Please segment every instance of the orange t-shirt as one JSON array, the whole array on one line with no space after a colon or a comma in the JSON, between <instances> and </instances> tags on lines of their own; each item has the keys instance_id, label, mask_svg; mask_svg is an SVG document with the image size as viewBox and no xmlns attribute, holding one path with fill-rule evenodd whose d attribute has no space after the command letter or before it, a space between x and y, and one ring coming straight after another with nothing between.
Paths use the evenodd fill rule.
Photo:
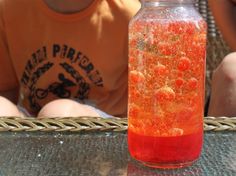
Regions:
<instances>
[{"instance_id":1,"label":"orange t-shirt","mask_svg":"<svg viewBox=\"0 0 236 176\"><path fill-rule=\"evenodd\" d=\"M75 99L83 103L92 105L112 115L118 116L122 116L126 115L127 107L127 77L128 23L131 18L140 8L140 4L138 0L96 0L86 9L74 14L64 14L58 13L52 10L41 0L0 0L0 91L8 90L20 86L20 94L19 103L25 107L30 113L35 114L47 103L55 99L62 98L66 98Z\"/></svg>"}]
</instances>

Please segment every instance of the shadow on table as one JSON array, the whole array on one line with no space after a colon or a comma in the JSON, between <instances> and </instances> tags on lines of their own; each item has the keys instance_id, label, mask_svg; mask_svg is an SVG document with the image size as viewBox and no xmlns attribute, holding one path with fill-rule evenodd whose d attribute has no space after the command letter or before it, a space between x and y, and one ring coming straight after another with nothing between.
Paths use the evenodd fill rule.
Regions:
<instances>
[{"instance_id":1,"label":"shadow on table","mask_svg":"<svg viewBox=\"0 0 236 176\"><path fill-rule=\"evenodd\" d=\"M127 169L127 176L186 176L192 176L203 175L202 169L197 165L193 164L195 165L186 168L176 169L165 170L149 168L140 164L137 162L133 160L129 161Z\"/></svg>"}]
</instances>

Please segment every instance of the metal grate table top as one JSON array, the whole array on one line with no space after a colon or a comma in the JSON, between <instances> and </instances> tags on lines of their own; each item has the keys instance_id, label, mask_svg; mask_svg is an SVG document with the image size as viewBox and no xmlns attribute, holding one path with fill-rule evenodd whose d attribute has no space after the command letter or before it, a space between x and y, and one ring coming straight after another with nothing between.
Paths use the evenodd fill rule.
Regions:
<instances>
[{"instance_id":1,"label":"metal grate table top","mask_svg":"<svg viewBox=\"0 0 236 176\"><path fill-rule=\"evenodd\" d=\"M75 175L94 176L127 176L185 176L189 175L200 176L204 175L217 176L232 176L236 175L236 134L234 131L214 132L205 132L205 138L203 150L201 157L193 166L184 169L174 170L156 170L145 167L139 164L130 158L127 148L127 137L126 130L122 132L84 132L80 133L62 132L0 132L0 176L71 176Z\"/></svg>"}]
</instances>

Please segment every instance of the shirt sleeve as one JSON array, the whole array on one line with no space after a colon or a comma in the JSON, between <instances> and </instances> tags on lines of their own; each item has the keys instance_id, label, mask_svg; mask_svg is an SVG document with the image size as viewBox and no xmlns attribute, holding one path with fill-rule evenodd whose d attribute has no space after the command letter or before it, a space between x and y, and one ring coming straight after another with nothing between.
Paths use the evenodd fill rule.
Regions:
<instances>
[{"instance_id":1,"label":"shirt sleeve","mask_svg":"<svg viewBox=\"0 0 236 176\"><path fill-rule=\"evenodd\" d=\"M18 87L17 79L16 76L12 63L9 52L8 43L7 45L7 40L4 28L5 28L4 21L2 3L2 1L0 1L0 91L5 91L13 89Z\"/></svg>"}]
</instances>

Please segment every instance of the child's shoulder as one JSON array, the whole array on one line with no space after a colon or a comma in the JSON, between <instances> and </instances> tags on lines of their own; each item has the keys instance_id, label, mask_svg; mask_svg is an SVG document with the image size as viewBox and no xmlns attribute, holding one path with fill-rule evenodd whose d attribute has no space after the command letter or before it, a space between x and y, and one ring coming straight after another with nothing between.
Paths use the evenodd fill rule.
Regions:
<instances>
[{"instance_id":1,"label":"child's shoulder","mask_svg":"<svg viewBox=\"0 0 236 176\"><path fill-rule=\"evenodd\" d=\"M27 1L25 0L0 0L0 6L9 5L13 5L13 6L20 3L24 3Z\"/></svg>"},{"instance_id":2,"label":"child's shoulder","mask_svg":"<svg viewBox=\"0 0 236 176\"><path fill-rule=\"evenodd\" d=\"M0 9L7 9L7 11L17 11L21 10L23 11L29 6L33 6L31 5L35 3L33 2L37 0L32 1L26 0L0 0Z\"/></svg>"},{"instance_id":3,"label":"child's shoulder","mask_svg":"<svg viewBox=\"0 0 236 176\"><path fill-rule=\"evenodd\" d=\"M114 0L112 1L118 5L118 6L122 7L123 6L132 7L136 8L134 7L139 7L141 4L139 0Z\"/></svg>"},{"instance_id":4,"label":"child's shoulder","mask_svg":"<svg viewBox=\"0 0 236 176\"><path fill-rule=\"evenodd\" d=\"M141 5L140 1L138 0L112 0L112 2L113 2L115 6L128 15L131 15L132 16L140 9ZM109 1L111 0L107 0Z\"/></svg>"}]
</instances>

